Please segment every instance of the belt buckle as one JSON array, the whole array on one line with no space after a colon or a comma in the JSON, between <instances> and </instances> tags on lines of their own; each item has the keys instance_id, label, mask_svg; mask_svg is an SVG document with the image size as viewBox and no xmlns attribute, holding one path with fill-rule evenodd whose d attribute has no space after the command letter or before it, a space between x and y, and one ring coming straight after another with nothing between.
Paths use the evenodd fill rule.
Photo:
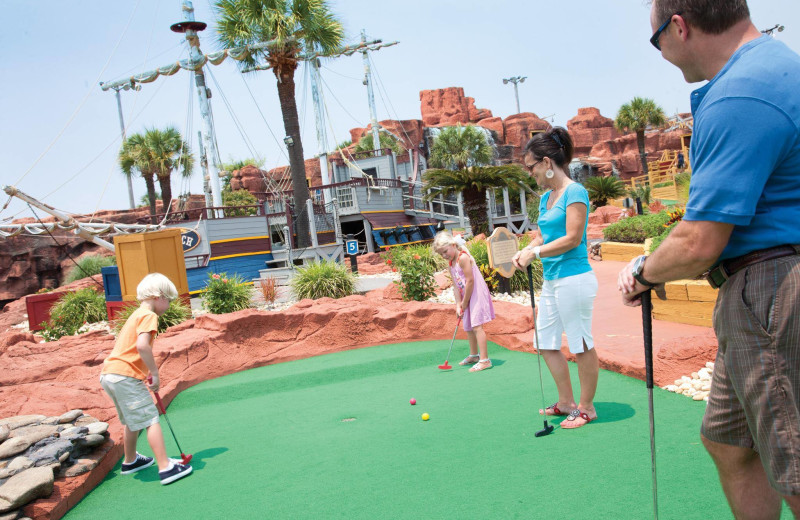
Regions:
<instances>
[{"instance_id":1,"label":"belt buckle","mask_svg":"<svg viewBox=\"0 0 800 520\"><path fill-rule=\"evenodd\" d=\"M718 289L728 280L729 276L722 263L721 264L705 273L705 277L713 289Z\"/></svg>"}]
</instances>

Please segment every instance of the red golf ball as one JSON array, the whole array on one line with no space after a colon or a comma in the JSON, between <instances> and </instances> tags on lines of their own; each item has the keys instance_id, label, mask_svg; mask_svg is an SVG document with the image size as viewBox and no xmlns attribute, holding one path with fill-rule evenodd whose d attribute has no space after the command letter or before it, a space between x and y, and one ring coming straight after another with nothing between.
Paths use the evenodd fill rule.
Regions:
<instances>
[{"instance_id":1,"label":"red golf ball","mask_svg":"<svg viewBox=\"0 0 800 520\"><path fill-rule=\"evenodd\" d=\"M411 405L415 405L416 404L416 400L415 398L411 398L409 402L410 402Z\"/></svg>"}]
</instances>

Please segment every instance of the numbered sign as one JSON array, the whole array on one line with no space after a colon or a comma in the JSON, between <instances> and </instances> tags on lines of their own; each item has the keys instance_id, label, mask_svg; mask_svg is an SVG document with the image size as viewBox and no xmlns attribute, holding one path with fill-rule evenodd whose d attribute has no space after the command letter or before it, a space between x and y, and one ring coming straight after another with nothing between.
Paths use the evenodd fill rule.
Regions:
<instances>
[{"instance_id":1,"label":"numbered sign","mask_svg":"<svg viewBox=\"0 0 800 520\"><path fill-rule=\"evenodd\" d=\"M346 243L346 251L348 255L357 255L359 251L358 246L358 241L356 240L347 240Z\"/></svg>"}]
</instances>

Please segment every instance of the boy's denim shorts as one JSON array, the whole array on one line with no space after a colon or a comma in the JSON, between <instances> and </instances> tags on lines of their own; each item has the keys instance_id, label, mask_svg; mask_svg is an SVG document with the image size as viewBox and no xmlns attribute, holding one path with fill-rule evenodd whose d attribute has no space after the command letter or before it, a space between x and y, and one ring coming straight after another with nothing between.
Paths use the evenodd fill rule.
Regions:
<instances>
[{"instance_id":1,"label":"boy's denim shorts","mask_svg":"<svg viewBox=\"0 0 800 520\"><path fill-rule=\"evenodd\" d=\"M159 422L159 413L143 380L115 374L103 374L100 379L100 383L115 405L120 422L132 431L139 431Z\"/></svg>"}]
</instances>

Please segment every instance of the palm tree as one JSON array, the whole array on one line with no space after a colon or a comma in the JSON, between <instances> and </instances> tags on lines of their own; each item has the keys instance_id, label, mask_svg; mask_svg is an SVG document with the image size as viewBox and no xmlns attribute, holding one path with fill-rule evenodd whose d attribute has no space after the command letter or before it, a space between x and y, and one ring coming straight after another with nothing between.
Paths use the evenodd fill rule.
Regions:
<instances>
[{"instance_id":1,"label":"palm tree","mask_svg":"<svg viewBox=\"0 0 800 520\"><path fill-rule=\"evenodd\" d=\"M183 177L188 177L192 174L194 163L194 158L188 145L182 138L178 130L171 126L161 130L154 128L145 130L144 134L136 133L126 139L119 154L119 162L123 173L128 177L132 176L136 170L144 178L147 188L147 194L152 222L156 224L155 213L155 202L157 198L154 181L158 180L161 190L161 198L166 208L172 198L171 185L171 175L174 170L180 169Z\"/></svg>"},{"instance_id":2,"label":"palm tree","mask_svg":"<svg viewBox=\"0 0 800 520\"><path fill-rule=\"evenodd\" d=\"M426 170L423 175L425 200L430 200L437 196L461 192L463 196L464 206L473 234L488 233L488 209L486 195L486 190L491 188L520 187L530 191L527 172L518 165L486 166L493 160L493 151L482 132L473 126L462 126L444 128L435 139L431 147L430 164L436 168Z\"/></svg>"},{"instance_id":3,"label":"palm tree","mask_svg":"<svg viewBox=\"0 0 800 520\"><path fill-rule=\"evenodd\" d=\"M620 109L615 120L615 125L617 129L623 132L628 132L632 131L636 132L639 152L642 165L642 170L644 175L648 174L647 160L645 149L645 130L648 125L655 126L660 126L664 124L666 119L663 109L656 104L654 100L647 98L634 97L632 101L623 105Z\"/></svg>"},{"instance_id":4,"label":"palm tree","mask_svg":"<svg viewBox=\"0 0 800 520\"><path fill-rule=\"evenodd\" d=\"M275 41L268 49L239 62L241 68L245 68L256 64L262 59L270 65L277 80L277 86L286 135L293 144L288 146L289 158L296 211L298 216L297 225L298 247L309 247L309 227L305 207L309 197L295 96L295 85L294 78L301 52L319 52L324 55L333 53L340 47L344 37L343 25L335 18L324 0L217 0L215 5L218 15L218 42L224 48L237 47L260 42Z\"/></svg>"},{"instance_id":5,"label":"palm tree","mask_svg":"<svg viewBox=\"0 0 800 520\"><path fill-rule=\"evenodd\" d=\"M608 199L614 199L626 194L625 183L618 178L613 176L604 177L600 176L586 178L584 186L587 190L590 201L595 208L603 206L607 204Z\"/></svg>"}]
</instances>

